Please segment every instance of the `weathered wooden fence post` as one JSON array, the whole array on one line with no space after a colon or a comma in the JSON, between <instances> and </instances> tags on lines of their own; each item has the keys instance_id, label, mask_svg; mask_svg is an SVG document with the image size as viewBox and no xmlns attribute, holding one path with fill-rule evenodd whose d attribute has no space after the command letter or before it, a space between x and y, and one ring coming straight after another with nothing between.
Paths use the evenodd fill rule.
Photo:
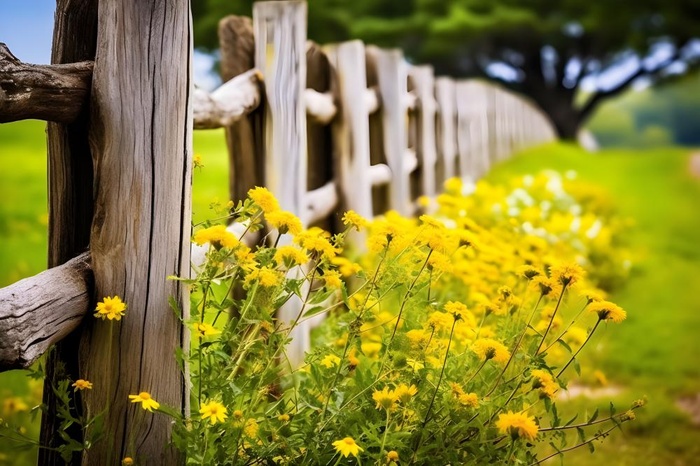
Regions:
<instances>
[{"instance_id":1,"label":"weathered wooden fence post","mask_svg":"<svg viewBox=\"0 0 700 466\"><path fill-rule=\"evenodd\" d=\"M412 77L415 86L417 121L417 130L416 153L419 162L421 185L421 195L433 198L436 194L436 177L437 161L436 138L436 121L437 105L435 97L435 82L433 70L431 66L424 65L411 67L409 73Z\"/></svg>"},{"instance_id":2,"label":"weathered wooden fence post","mask_svg":"<svg viewBox=\"0 0 700 466\"><path fill-rule=\"evenodd\" d=\"M94 415L109 406L105 424L105 437L85 453L82 463L98 465L116 464L123 456L133 456L138 463L178 464L178 454L170 443L171 423L168 417L146 413L129 401L128 395L146 391L161 403L188 415L188 381L176 363L175 352L177 348L189 349L188 333L177 317L188 318L189 299L185 286L165 278L171 275L188 276L191 220L191 35L189 3L152 0L124 0L100 4L97 33L97 49L92 91L92 112L90 136L95 168L95 207L90 242L97 297L119 295L128 305L127 315L119 323L90 319L81 347L80 376L94 382L95 388L84 397L86 411ZM168 305L171 297L179 308L178 317Z\"/></svg>"},{"instance_id":3,"label":"weathered wooden fence post","mask_svg":"<svg viewBox=\"0 0 700 466\"><path fill-rule=\"evenodd\" d=\"M456 176L457 144L457 140L456 123L457 119L455 82L452 79L444 77L440 77L436 79L435 90L437 102L438 114L437 134L438 152L438 188L442 190L442 183L449 178Z\"/></svg>"}]
</instances>

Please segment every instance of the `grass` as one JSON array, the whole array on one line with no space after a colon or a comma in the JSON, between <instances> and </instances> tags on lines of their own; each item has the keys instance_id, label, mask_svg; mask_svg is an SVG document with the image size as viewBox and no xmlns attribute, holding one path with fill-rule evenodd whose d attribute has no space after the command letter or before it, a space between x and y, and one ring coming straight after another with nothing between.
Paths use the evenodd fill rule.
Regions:
<instances>
[{"instance_id":1,"label":"grass","mask_svg":"<svg viewBox=\"0 0 700 466\"><path fill-rule=\"evenodd\" d=\"M503 181L517 174L524 174L547 168L563 171L575 170L581 179L594 182L608 190L621 215L631 217L635 223L628 238L635 253L633 273L626 285L610 298L627 310L629 317L623 324L604 329L587 352L587 366L600 368L612 382L625 388L613 401L623 409L634 399L647 395L650 403L626 429L626 434L615 433L612 440L597 446L602 455L590 457L586 448L567 457L566 465L602 464L627 465L695 465L700 454L700 426L693 426L686 415L675 406L679 397L700 393L700 366L697 362L700 346L696 333L700 326L700 244L700 216L697 209L700 204L700 180L691 177L688 170L688 151L674 148L645 151L610 150L590 155L575 146L553 145L527 151L495 168L488 177L493 181ZM591 405L591 401L581 400L569 408ZM601 411L607 410L608 400L599 400Z\"/></svg>"},{"instance_id":2,"label":"grass","mask_svg":"<svg viewBox=\"0 0 700 466\"><path fill-rule=\"evenodd\" d=\"M700 353L700 344L694 333L700 326L700 247L700 215L696 212L700 201L700 182L688 175L688 151L674 148L645 151L612 150L590 155L573 146L551 145L527 151L494 168L488 178L493 181L506 180L516 174L533 173L545 168L577 171L581 178L595 182L607 189L622 215L633 218L636 224L628 238L636 254L634 271L629 281L610 298L628 311L629 317L624 324L607 327L593 340L584 367L602 369L613 383L625 388L613 401L623 410L632 400L648 395L650 404L638 414L638 419L597 447L601 454L591 457L586 450L568 455L566 464L574 466L598 464L651 466L696 464L700 453L700 427L692 426L686 416L674 406L679 397L700 392L700 367L695 360ZM30 121L0 126L0 287L45 269L46 257L46 166L44 124ZM204 168L195 170L193 192L194 222L208 217L208 206L214 199L227 200L227 166L223 134L219 131L195 132L195 152L201 154ZM0 397L28 392L27 380L20 371L0 374ZM571 401L563 409L573 410L585 406L608 408L608 399ZM32 464L32 457L12 455L13 464ZM0 452L6 451L0 440Z\"/></svg>"}]
</instances>

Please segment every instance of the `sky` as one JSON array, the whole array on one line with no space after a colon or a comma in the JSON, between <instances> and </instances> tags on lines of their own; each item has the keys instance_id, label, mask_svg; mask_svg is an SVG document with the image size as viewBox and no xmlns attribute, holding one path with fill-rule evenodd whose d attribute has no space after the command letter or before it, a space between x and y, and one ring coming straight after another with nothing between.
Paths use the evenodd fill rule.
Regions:
<instances>
[{"instance_id":1,"label":"sky","mask_svg":"<svg viewBox=\"0 0 700 466\"><path fill-rule=\"evenodd\" d=\"M50 64L50 62L55 6L56 0L0 0L0 42L6 43L10 50L17 58L26 63L39 64ZM211 91L220 84L219 78L210 71L214 62L212 57L195 51L193 61L194 82L198 86Z\"/></svg>"}]
</instances>

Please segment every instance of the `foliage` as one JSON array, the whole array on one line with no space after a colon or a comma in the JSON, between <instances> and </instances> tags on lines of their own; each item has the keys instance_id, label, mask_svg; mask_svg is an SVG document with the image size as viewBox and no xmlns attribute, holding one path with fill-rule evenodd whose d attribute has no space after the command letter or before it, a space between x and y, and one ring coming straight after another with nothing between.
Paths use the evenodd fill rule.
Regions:
<instances>
[{"instance_id":1,"label":"foliage","mask_svg":"<svg viewBox=\"0 0 700 466\"><path fill-rule=\"evenodd\" d=\"M485 76L506 82L512 88L529 96L549 115L562 138L574 138L578 129L602 101L619 93L641 76L656 79L672 66L677 71L698 65L696 18L700 16L699 4L693 0L617 2L572 0L501 0L497 2L481 0L397 0L341 2L337 0L314 0L309 3L309 37L322 43L358 38L378 45L402 48L412 62L433 64L438 73L456 76ZM218 47L215 34L217 21L226 14L251 15L250 1L233 3L222 0L207 0L193 4L196 45L211 50ZM586 77L596 91L579 105L576 95ZM685 67L676 66L684 61Z\"/></svg>"}]
</instances>

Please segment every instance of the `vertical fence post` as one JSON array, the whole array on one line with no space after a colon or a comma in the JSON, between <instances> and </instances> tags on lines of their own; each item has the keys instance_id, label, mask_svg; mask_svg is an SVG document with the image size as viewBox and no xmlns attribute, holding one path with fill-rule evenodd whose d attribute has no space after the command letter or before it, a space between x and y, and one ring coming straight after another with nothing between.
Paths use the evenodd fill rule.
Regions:
<instances>
[{"instance_id":1,"label":"vertical fence post","mask_svg":"<svg viewBox=\"0 0 700 466\"><path fill-rule=\"evenodd\" d=\"M407 92L407 65L400 50L383 50L373 46L367 48L368 59L372 60L377 73L378 85L382 103L381 112L383 135L383 151L388 165L391 171L391 179L389 187L389 206L403 215L410 216L414 211L410 198L410 173L407 158L407 109L405 99Z\"/></svg>"},{"instance_id":2,"label":"vertical fence post","mask_svg":"<svg viewBox=\"0 0 700 466\"><path fill-rule=\"evenodd\" d=\"M369 110L364 96L367 92L367 88L364 44L360 41L350 41L327 48L330 60L336 71L340 99L342 103L339 114L333 122L333 139L335 150L336 164L341 194L341 203L345 209L351 209L366 218L373 218L372 189L370 170L369 127ZM359 246L360 242L352 241Z\"/></svg>"},{"instance_id":3,"label":"vertical fence post","mask_svg":"<svg viewBox=\"0 0 700 466\"><path fill-rule=\"evenodd\" d=\"M455 162L457 158L456 139L456 107L455 103L456 97L455 84L452 79L444 77L438 77L435 84L438 113L437 137L438 145L438 182L441 187L445 180L456 176L455 166Z\"/></svg>"},{"instance_id":4,"label":"vertical fence post","mask_svg":"<svg viewBox=\"0 0 700 466\"><path fill-rule=\"evenodd\" d=\"M436 194L436 166L437 162L436 141L436 121L437 104L435 98L435 80L432 66L412 66L409 72L414 82L417 101L417 133L416 152L419 162L421 178L421 194L433 198Z\"/></svg>"},{"instance_id":5,"label":"vertical fence post","mask_svg":"<svg viewBox=\"0 0 700 466\"><path fill-rule=\"evenodd\" d=\"M143 412L139 406L129 402L128 395L146 391L162 404L170 406L184 415L189 413L188 381L176 362L176 348L189 349L188 333L180 323L179 317L188 318L189 299L186 288L177 281L167 281L168 275L188 276L191 223L191 54L192 52L189 2L166 3L155 0L124 0L101 4L97 30L97 49L92 88L92 117L90 137L95 167L95 210L90 242L97 297L120 295L128 305L127 314L119 323L88 318L89 329L82 343L81 376L94 382L95 389L85 393L86 411L94 415L108 407L103 438L84 453L83 464L117 464L123 456L132 456L138 463L179 464L179 456L171 442L172 424L167 417ZM175 302L182 315L175 315L168 301Z\"/></svg>"}]
</instances>

